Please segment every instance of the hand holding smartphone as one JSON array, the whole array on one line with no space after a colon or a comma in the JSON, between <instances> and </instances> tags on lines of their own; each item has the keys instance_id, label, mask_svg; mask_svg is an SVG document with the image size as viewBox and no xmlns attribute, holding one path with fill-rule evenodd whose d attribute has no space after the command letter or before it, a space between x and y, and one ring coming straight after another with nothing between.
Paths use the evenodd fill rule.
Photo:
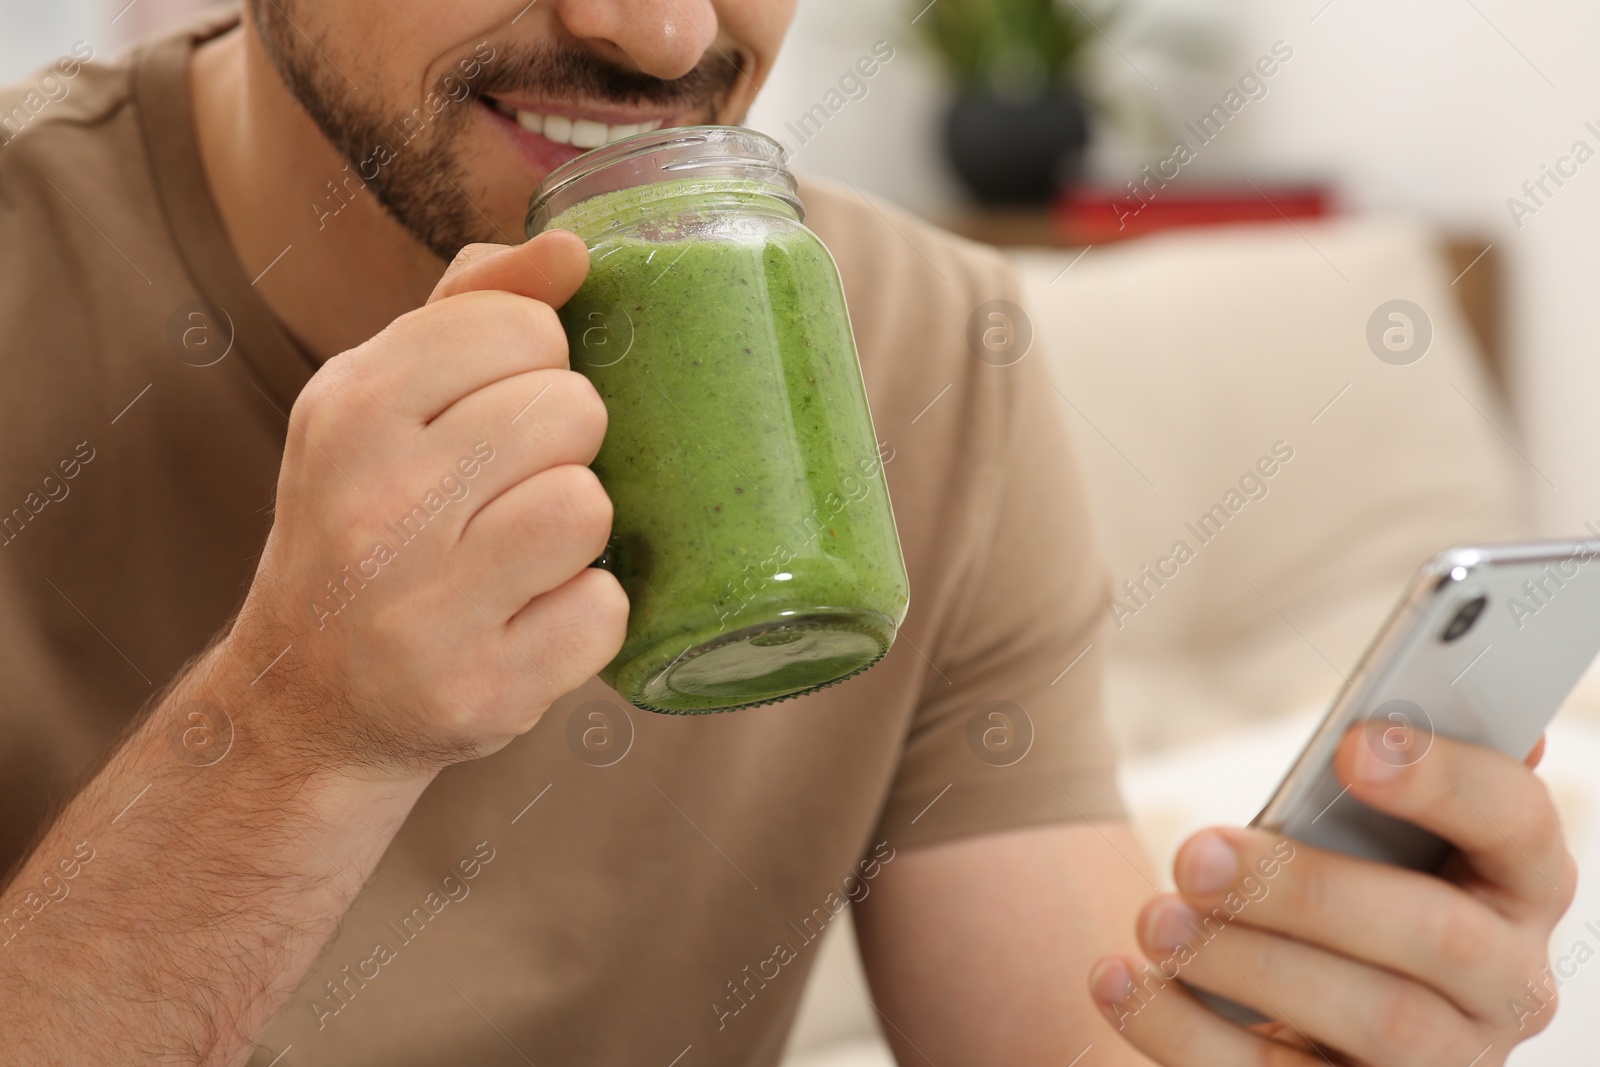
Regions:
<instances>
[{"instance_id":1,"label":"hand holding smartphone","mask_svg":"<svg viewBox=\"0 0 1600 1067\"><path fill-rule=\"evenodd\" d=\"M1440 553L1422 567L1267 805L1251 824L1315 847L1424 872L1438 872L1451 847L1432 834L1366 806L1348 793L1333 771L1333 754L1352 725L1369 722L1368 743L1379 759L1405 766L1426 759L1435 735L1490 747L1520 759L1526 756L1600 650L1600 539L1456 547ZM1265 1021L1263 1015L1197 988L1194 993L1223 1016L1246 1025Z\"/></svg>"}]
</instances>

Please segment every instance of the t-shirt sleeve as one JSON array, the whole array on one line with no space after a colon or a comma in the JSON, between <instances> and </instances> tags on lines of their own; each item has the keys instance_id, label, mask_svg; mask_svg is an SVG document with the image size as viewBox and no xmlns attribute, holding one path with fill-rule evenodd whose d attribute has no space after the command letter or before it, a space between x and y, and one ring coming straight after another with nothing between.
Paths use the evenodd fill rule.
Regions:
<instances>
[{"instance_id":1,"label":"t-shirt sleeve","mask_svg":"<svg viewBox=\"0 0 1600 1067\"><path fill-rule=\"evenodd\" d=\"M933 646L921 650L931 662L876 837L907 846L1062 821L1111 819L1126 816L1116 783L1114 751L1100 714L1108 582L1065 420L1068 403L1056 389L1043 345L1035 338L1025 357L1005 367L975 360L972 389L995 391L973 406L984 425L971 425L975 459L989 467L971 498L951 501L947 507L980 509L953 610ZM1006 267L1000 286L1014 304L1020 299L1015 277ZM985 435L996 442L992 452L982 446Z\"/></svg>"}]
</instances>

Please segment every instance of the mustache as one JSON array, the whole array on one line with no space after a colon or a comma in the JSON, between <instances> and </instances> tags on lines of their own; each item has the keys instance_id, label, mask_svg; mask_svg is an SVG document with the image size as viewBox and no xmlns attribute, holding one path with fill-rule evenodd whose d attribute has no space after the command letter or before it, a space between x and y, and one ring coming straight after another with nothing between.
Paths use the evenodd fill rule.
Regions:
<instances>
[{"instance_id":1,"label":"mustache","mask_svg":"<svg viewBox=\"0 0 1600 1067\"><path fill-rule=\"evenodd\" d=\"M714 105L720 102L743 74L742 64L714 47L691 71L675 79L664 79L613 64L589 51L546 42L535 45L502 46L472 86L472 95L482 97L517 93L552 99L581 99L634 105L645 104L661 106Z\"/></svg>"}]
</instances>

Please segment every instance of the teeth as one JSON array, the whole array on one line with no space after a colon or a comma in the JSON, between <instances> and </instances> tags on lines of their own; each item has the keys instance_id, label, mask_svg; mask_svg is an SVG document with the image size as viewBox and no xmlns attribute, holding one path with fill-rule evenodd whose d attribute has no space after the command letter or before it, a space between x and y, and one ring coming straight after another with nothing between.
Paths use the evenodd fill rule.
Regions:
<instances>
[{"instance_id":1,"label":"teeth","mask_svg":"<svg viewBox=\"0 0 1600 1067\"><path fill-rule=\"evenodd\" d=\"M577 120L571 123L570 142L573 146L583 148L594 148L606 143L608 130L607 125L589 120Z\"/></svg>"},{"instance_id":2,"label":"teeth","mask_svg":"<svg viewBox=\"0 0 1600 1067\"><path fill-rule=\"evenodd\" d=\"M554 142L566 144L571 142L572 122L568 117L559 115L547 115L544 120L543 136Z\"/></svg>"},{"instance_id":3,"label":"teeth","mask_svg":"<svg viewBox=\"0 0 1600 1067\"><path fill-rule=\"evenodd\" d=\"M567 116L517 110L495 99L493 106L504 114L515 119L522 128L541 135L556 143L587 149L596 147L643 132L652 131L661 128L662 120L658 119L643 123L608 125L596 121L585 119L573 119Z\"/></svg>"}]
</instances>

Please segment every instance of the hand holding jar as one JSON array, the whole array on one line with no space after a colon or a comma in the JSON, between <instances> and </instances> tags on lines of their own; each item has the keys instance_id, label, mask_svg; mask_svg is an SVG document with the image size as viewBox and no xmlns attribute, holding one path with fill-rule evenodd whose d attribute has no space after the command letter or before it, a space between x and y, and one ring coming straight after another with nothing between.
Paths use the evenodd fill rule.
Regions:
<instances>
[{"instance_id":1,"label":"hand holding jar","mask_svg":"<svg viewBox=\"0 0 1600 1067\"><path fill-rule=\"evenodd\" d=\"M593 467L614 503L613 537L601 563L616 574L632 603L626 642L600 676L637 706L661 712L698 713L768 703L820 688L871 667L889 650L909 605L907 578L839 276L829 252L808 228L778 144L755 132L731 126L667 129L624 139L575 159L546 178L529 207L528 234L567 228L583 238L592 256L588 280L561 310L574 370L587 376L607 405L610 426Z\"/></svg>"}]
</instances>

